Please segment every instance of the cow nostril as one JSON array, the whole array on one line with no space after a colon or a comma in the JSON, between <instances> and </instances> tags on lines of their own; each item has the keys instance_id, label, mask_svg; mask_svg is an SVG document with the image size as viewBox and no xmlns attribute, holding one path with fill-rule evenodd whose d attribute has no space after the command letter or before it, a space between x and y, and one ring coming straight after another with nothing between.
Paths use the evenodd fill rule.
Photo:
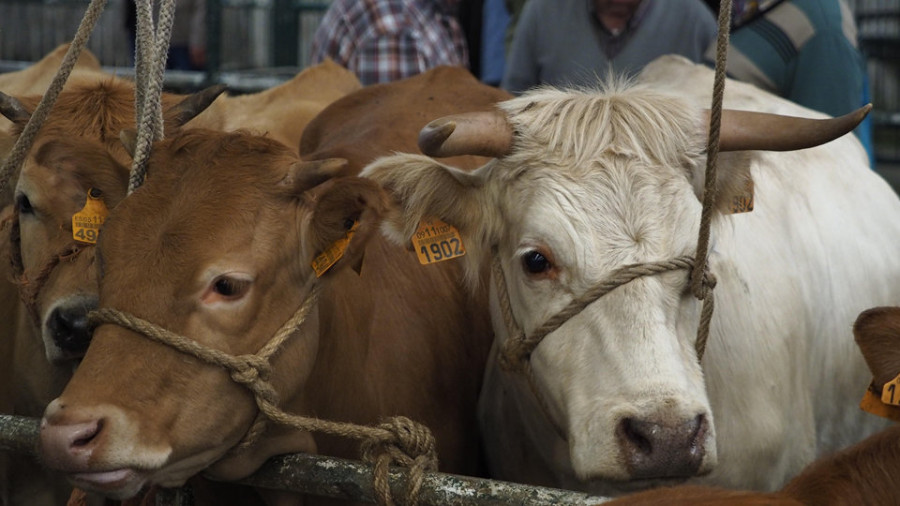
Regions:
<instances>
[{"instance_id":1,"label":"cow nostril","mask_svg":"<svg viewBox=\"0 0 900 506\"><path fill-rule=\"evenodd\" d=\"M54 341L59 348L69 352L85 352L90 341L91 335L87 314L90 308L84 307L57 307L52 311L47 324Z\"/></svg>"},{"instance_id":2,"label":"cow nostril","mask_svg":"<svg viewBox=\"0 0 900 506\"><path fill-rule=\"evenodd\" d=\"M643 433L640 424L636 423L632 418L625 418L620 423L620 433L628 444L641 453L649 455L653 449L650 439Z\"/></svg>"},{"instance_id":3,"label":"cow nostril","mask_svg":"<svg viewBox=\"0 0 900 506\"><path fill-rule=\"evenodd\" d=\"M83 447L88 445L101 433L103 426L103 421L101 418L96 424L93 431L83 434L79 437L75 438L72 442L71 447L76 448Z\"/></svg>"}]
</instances>

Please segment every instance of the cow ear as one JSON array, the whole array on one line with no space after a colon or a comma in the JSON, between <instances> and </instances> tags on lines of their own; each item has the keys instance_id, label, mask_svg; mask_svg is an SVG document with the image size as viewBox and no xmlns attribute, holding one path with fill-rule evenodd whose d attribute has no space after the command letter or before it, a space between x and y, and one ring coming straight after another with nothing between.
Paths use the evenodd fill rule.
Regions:
<instances>
[{"instance_id":1,"label":"cow ear","mask_svg":"<svg viewBox=\"0 0 900 506\"><path fill-rule=\"evenodd\" d=\"M881 389L885 383L900 375L900 307L877 307L863 311L858 317L853 328L854 337L874 378L873 382L876 388Z\"/></svg>"},{"instance_id":2,"label":"cow ear","mask_svg":"<svg viewBox=\"0 0 900 506\"><path fill-rule=\"evenodd\" d=\"M298 161L292 164L288 171L288 176L285 180L285 184L291 185L293 189L293 193L299 196L308 190L323 183L328 180L342 175L347 175L348 160L341 158L328 158L323 160L303 161Z\"/></svg>"},{"instance_id":3,"label":"cow ear","mask_svg":"<svg viewBox=\"0 0 900 506\"><path fill-rule=\"evenodd\" d=\"M305 240L309 244L317 275L321 275L325 272L334 272L345 266L350 266L359 273L361 269L366 244L373 234L377 233L383 216L387 209L387 198L382 189L372 181L356 177L342 177L333 179L311 191L311 198L313 209ZM321 269L322 261L326 263L329 256L338 258L334 265L326 269Z\"/></svg>"},{"instance_id":4,"label":"cow ear","mask_svg":"<svg viewBox=\"0 0 900 506\"><path fill-rule=\"evenodd\" d=\"M457 228L461 234L466 248L466 271L470 281L476 281L481 258L494 234L483 212L480 198L483 194L485 175L491 163L473 172L467 172L444 165L428 157L409 154L398 154L378 159L362 170L361 175L376 181L385 188L395 204L385 219L382 229L389 238L403 246L409 246L411 239L423 220L437 218Z\"/></svg>"},{"instance_id":5,"label":"cow ear","mask_svg":"<svg viewBox=\"0 0 900 506\"><path fill-rule=\"evenodd\" d=\"M136 149L137 139L137 131L133 129L124 129L120 131L119 138L123 146L128 154L134 159Z\"/></svg>"},{"instance_id":6,"label":"cow ear","mask_svg":"<svg viewBox=\"0 0 900 506\"><path fill-rule=\"evenodd\" d=\"M754 203L754 185L751 173L751 167L754 162L754 151L737 151L735 152L720 152L717 161L716 195L715 210L723 214L733 214L752 211ZM706 157L701 157L692 170L692 184L698 198L702 203L705 183Z\"/></svg>"}]
</instances>

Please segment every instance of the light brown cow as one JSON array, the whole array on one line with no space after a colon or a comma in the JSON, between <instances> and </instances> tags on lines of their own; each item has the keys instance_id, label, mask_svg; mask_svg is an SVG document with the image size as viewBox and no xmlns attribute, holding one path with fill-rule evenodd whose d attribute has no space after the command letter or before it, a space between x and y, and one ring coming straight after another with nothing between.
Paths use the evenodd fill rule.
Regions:
<instances>
[{"instance_id":1,"label":"light brown cow","mask_svg":"<svg viewBox=\"0 0 900 506\"><path fill-rule=\"evenodd\" d=\"M108 205L112 206L125 195L128 156L118 139L119 129L133 127L133 88L129 82L108 77L99 83L73 85L63 92L25 161L18 183L15 216L6 217L2 231L4 275L0 284L0 298L11 301L5 309L12 313L0 323L0 339L14 350L3 358L10 361L5 370L12 375L9 394L13 400L2 412L28 416L40 416L47 404L59 393L71 374L74 363L83 353L89 338L86 323L86 312L96 305L96 283L92 248L76 244L72 235L72 215L83 207L89 187L101 190ZM71 488L57 476L43 474L27 463L10 467L7 477L12 504L61 504ZM17 136L40 97L23 97L20 101L4 95L0 98L0 111L14 122L13 134ZM197 97L166 96L170 129L191 117L190 107L212 100L208 93ZM26 307L18 302L20 289L29 303ZM19 267L10 273L10 253ZM10 246L10 231L16 231Z\"/></svg>"},{"instance_id":2,"label":"light brown cow","mask_svg":"<svg viewBox=\"0 0 900 506\"><path fill-rule=\"evenodd\" d=\"M257 93L245 95L222 95L191 122L190 128L206 128L223 131L234 131L240 129L270 137L297 151L305 127L322 109L336 100L362 87L355 74L328 60L299 72L294 78L280 85Z\"/></svg>"},{"instance_id":3,"label":"light brown cow","mask_svg":"<svg viewBox=\"0 0 900 506\"><path fill-rule=\"evenodd\" d=\"M57 72L69 47L68 43L59 46L38 61L24 69L0 74L0 91L12 96L22 96L41 95L46 91ZM89 50L83 49L65 85L70 86L76 83L92 82L109 77L109 74L102 71L99 61ZM11 124L6 118L0 118L0 130L4 131L10 128Z\"/></svg>"},{"instance_id":4,"label":"light brown cow","mask_svg":"<svg viewBox=\"0 0 900 506\"><path fill-rule=\"evenodd\" d=\"M412 253L391 245L375 233L384 198L378 186L353 178L337 178L308 190L309 165L347 171L331 161L300 162L286 148L266 139L243 134L185 133L155 146L147 183L115 209L102 233L101 307L117 307L158 323L189 338L233 354L255 352L299 305L314 276L309 264L313 257L347 232L345 227L358 218L359 226L344 258L319 280L322 291L317 313L295 333L273 361L272 378L286 411L336 420L372 424L385 415L403 414L429 425L436 434L443 471L477 473L479 456L473 408L491 338L484 297L474 297L462 286L459 267L452 262L421 267ZM72 383L47 410L43 431L45 457L52 466L78 476L78 484L119 498L133 493L145 483L176 484L203 468L218 478L237 478L253 472L269 455L310 450L338 456L356 456L356 443L282 428L271 429L260 442L242 454L227 453L244 435L257 413L250 396L221 369L205 365L123 329L102 324ZM455 83L469 87L483 101L492 100L469 75L428 91L438 104ZM407 112L397 108L368 121L398 121ZM361 155L349 163L360 166L373 155ZM412 139L420 125L415 117L409 130ZM344 267L362 263L361 275ZM372 149L396 149L401 146L378 146Z\"/></svg>"}]
</instances>

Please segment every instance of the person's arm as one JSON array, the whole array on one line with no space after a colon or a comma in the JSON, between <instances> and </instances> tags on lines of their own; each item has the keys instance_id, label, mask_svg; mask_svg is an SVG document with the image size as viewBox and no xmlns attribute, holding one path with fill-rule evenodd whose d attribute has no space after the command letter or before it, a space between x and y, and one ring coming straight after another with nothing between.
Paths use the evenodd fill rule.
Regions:
<instances>
[{"instance_id":1,"label":"person's arm","mask_svg":"<svg viewBox=\"0 0 900 506\"><path fill-rule=\"evenodd\" d=\"M191 16L191 32L189 36L189 55L192 65L196 68L204 68L206 64L206 4L205 0L194 0L194 10Z\"/></svg>"}]
</instances>

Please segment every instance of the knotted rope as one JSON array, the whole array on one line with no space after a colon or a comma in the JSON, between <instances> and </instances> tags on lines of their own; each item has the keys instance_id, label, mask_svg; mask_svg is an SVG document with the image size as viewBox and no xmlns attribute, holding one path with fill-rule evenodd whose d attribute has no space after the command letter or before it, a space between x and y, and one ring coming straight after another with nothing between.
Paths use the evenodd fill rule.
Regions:
<instances>
[{"instance_id":1,"label":"knotted rope","mask_svg":"<svg viewBox=\"0 0 900 506\"><path fill-rule=\"evenodd\" d=\"M727 0L720 3L718 18L718 29L716 53L716 60L707 149L707 159L700 227L696 251L697 257L691 273L692 294L698 299L703 300L711 294L703 287L703 275L707 268L711 221L717 193L717 163L719 151L720 130L724 95L727 61L727 51L729 43L732 2Z\"/></svg>"},{"instance_id":2,"label":"knotted rope","mask_svg":"<svg viewBox=\"0 0 900 506\"><path fill-rule=\"evenodd\" d=\"M0 193L4 190L9 183L13 173L18 173L27 154L32 147L38 133L55 103L90 36L106 4L106 0L92 0L85 12L81 22L57 72L44 95L23 129L0 171Z\"/></svg>"},{"instance_id":3,"label":"knotted rope","mask_svg":"<svg viewBox=\"0 0 900 506\"><path fill-rule=\"evenodd\" d=\"M298 309L257 353L233 356L179 335L140 318L112 308L100 308L89 315L92 325L115 324L194 357L203 362L226 369L234 381L252 392L260 414L240 443L235 447L237 451L252 445L262 433L266 419L279 424L310 432L318 432L363 441L361 448L363 460L374 464L374 486L381 504L393 505L389 484L389 464L399 464L410 469L407 501L415 505L426 471L437 470L436 442L429 429L405 417L394 417L375 427L323 420L289 414L278 408L278 395L270 381L272 371L270 362L290 336L300 327L317 304L319 289L315 283Z\"/></svg>"},{"instance_id":4,"label":"knotted rope","mask_svg":"<svg viewBox=\"0 0 900 506\"><path fill-rule=\"evenodd\" d=\"M165 67L174 19L175 0L161 0L158 27L154 31L153 10L153 0L136 1L137 11L137 22L135 66L136 83L135 88L135 109L137 128L137 135L134 155L127 193L129 194L142 184L146 173L152 143L162 139L164 135L162 103L161 99L165 72Z\"/></svg>"}]
</instances>

